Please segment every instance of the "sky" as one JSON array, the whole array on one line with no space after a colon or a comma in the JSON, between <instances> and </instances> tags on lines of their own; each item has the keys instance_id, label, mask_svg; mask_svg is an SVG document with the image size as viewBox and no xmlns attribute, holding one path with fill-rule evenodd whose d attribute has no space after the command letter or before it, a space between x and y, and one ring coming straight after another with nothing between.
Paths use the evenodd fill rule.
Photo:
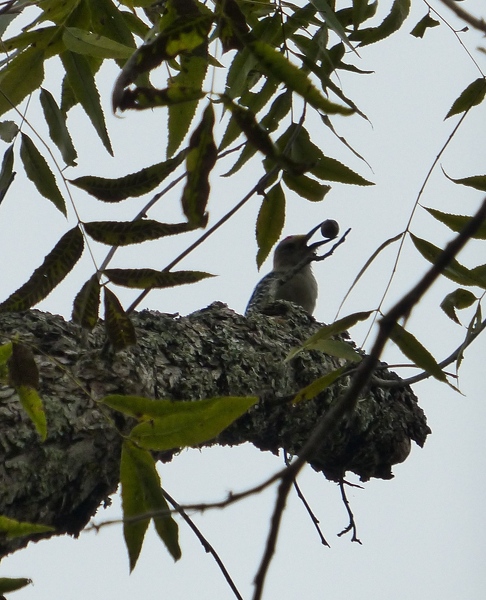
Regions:
<instances>
[{"instance_id":1,"label":"sky","mask_svg":"<svg viewBox=\"0 0 486 600\"><path fill-rule=\"evenodd\" d=\"M297 495L290 494L279 537L277 552L268 575L264 597L282 600L361 597L375 600L425 598L429 600L483 599L486 588L486 538L482 516L485 493L486 442L483 432L486 420L484 360L486 344L481 338L467 350L459 381L461 395L439 382L426 381L414 386L433 432L422 450L415 446L406 462L395 467L392 481L375 480L348 491L362 546L337 535L348 523L337 486L308 468L299 476L299 484L332 548L323 547ZM305 232L326 217L353 231L331 259L314 267L320 290L315 316L322 323L334 320L342 299L368 257L383 241L404 230L429 168L459 119L443 120L454 100L480 74L453 31L443 24L427 32L421 41L408 33L427 10L424 2L414 1L411 16L398 34L347 59L372 75L342 75L341 85L370 120L338 118L335 128L369 161L372 170L343 148L315 123L324 150L377 184L371 187L335 185L323 202L313 204L289 194L285 234ZM14 595L18 600L108 598L230 599L234 597L214 562L184 524L180 523L183 557L176 565L152 531L148 536L135 571L130 575L120 524L81 534L80 539L61 538L40 542L3 560L0 576L27 576L35 583ZM253 198L228 226L224 227L182 263L179 268L209 270L219 276L188 288L150 294L142 307L187 314L219 299L241 313L261 273L256 270L253 230L261 199ZM87 174L116 177L163 160L165 117L162 111L111 116L108 95L117 70L114 65L102 72L101 89L116 158L107 155L81 112L74 112L70 122L80 154L79 167L68 172L69 178ZM282 459L247 446L184 451L172 463L159 468L164 487L180 504L216 501L264 480L282 467ZM1 264L0 293L3 299L24 282L67 228L63 218L38 198L32 184L19 178L1 206L0 247L4 257L16 249L16 263ZM228 508L193 515L193 519L221 557L245 600L252 597L253 578L262 554L275 495L275 487ZM448 181L442 171L455 178L485 173L483 147L486 131L483 105L469 116L439 161L422 196L420 204L459 214L473 214L482 199L481 193ZM440 361L461 342L465 330L449 320L438 307L443 297L456 286L445 279L438 282L411 316L408 326ZM381 256L354 289L339 315L377 307L397 255L393 245ZM118 253L112 266L148 266L162 268L200 234L189 235ZM213 176L209 223L214 223L251 188L261 174L260 166L252 166L235 181ZM38 306L42 309L69 317L72 298L93 269L87 256L65 282ZM417 281L428 266L407 241L391 290L384 303L385 310ZM411 231L442 247L453 235L419 207L412 222ZM102 206L79 191L74 198L84 220L112 218L113 206ZM178 190L157 206L150 216L162 220L179 219ZM476 46L485 44L478 33L457 34L484 70L486 61ZM470 243L458 259L469 267L485 262L479 244ZM363 323L350 332L357 343L369 348L374 336ZM100 509L94 520L98 524L121 515L116 495L111 509ZM119 219L131 219L145 199L114 208ZM479 0L466 0L463 8L484 16L484 4ZM463 26L437 1L433 4L457 30ZM397 351L389 344L384 354L388 363L404 362ZM52 82L51 93L58 92L55 66L45 79ZM41 120L33 108L29 118L42 130ZM134 296L128 292L119 295L127 304ZM229 161L218 170L221 174L231 165ZM107 250L96 247L100 259ZM464 324L472 316L464 310ZM261 272L271 269L267 261Z\"/></svg>"}]
</instances>

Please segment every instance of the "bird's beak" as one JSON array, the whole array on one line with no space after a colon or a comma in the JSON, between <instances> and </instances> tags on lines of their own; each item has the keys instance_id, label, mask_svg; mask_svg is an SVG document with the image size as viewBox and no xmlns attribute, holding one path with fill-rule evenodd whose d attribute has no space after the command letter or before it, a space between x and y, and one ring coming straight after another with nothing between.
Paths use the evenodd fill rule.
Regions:
<instances>
[{"instance_id":1,"label":"bird's beak","mask_svg":"<svg viewBox=\"0 0 486 600\"><path fill-rule=\"evenodd\" d=\"M328 238L324 238L326 239L323 239L308 245L309 249L314 251L315 250L321 246L332 240ZM318 225L313 228L306 234L305 239L307 245L308 243L312 237L321 227L322 223L319 223Z\"/></svg>"}]
</instances>

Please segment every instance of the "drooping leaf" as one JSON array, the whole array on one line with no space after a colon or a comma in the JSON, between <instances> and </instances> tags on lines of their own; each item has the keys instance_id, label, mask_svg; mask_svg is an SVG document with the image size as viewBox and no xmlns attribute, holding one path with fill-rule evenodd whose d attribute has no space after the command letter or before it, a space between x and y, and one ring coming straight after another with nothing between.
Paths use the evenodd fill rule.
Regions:
<instances>
[{"instance_id":1,"label":"drooping leaf","mask_svg":"<svg viewBox=\"0 0 486 600\"><path fill-rule=\"evenodd\" d=\"M51 93L47 90L41 87L40 99L46 121L48 125L50 137L59 149L66 165L71 166L76 165L77 153L66 125L66 119Z\"/></svg>"},{"instance_id":2,"label":"drooping leaf","mask_svg":"<svg viewBox=\"0 0 486 600\"><path fill-rule=\"evenodd\" d=\"M125 541L129 555L130 571L134 569L140 553L147 528L151 517L142 518L144 514L158 511L160 515L154 517L154 522L158 534L175 560L180 559L181 553L178 541L178 526L170 514L169 508L162 492L159 475L156 470L154 459L148 451L140 448L126 439L122 447L120 471L121 493L124 522L123 528Z\"/></svg>"},{"instance_id":3,"label":"drooping leaf","mask_svg":"<svg viewBox=\"0 0 486 600\"><path fill-rule=\"evenodd\" d=\"M159 451L182 447L193 446L200 444L214 438L244 413L258 401L258 397L216 397L208 399L185 402L161 401L166 402L167 412L163 417L157 417L135 426L130 435L131 439L143 448Z\"/></svg>"},{"instance_id":4,"label":"drooping leaf","mask_svg":"<svg viewBox=\"0 0 486 600\"><path fill-rule=\"evenodd\" d=\"M12 578L0 577L0 594L3 594L15 591L22 588L28 586L26 585L32 584L32 580L27 578Z\"/></svg>"},{"instance_id":5,"label":"drooping leaf","mask_svg":"<svg viewBox=\"0 0 486 600\"><path fill-rule=\"evenodd\" d=\"M16 388L23 386L38 389L39 385L39 373L32 350L30 347L18 342L12 342L12 352L7 364L8 368L8 376L9 384Z\"/></svg>"},{"instance_id":6,"label":"drooping leaf","mask_svg":"<svg viewBox=\"0 0 486 600\"><path fill-rule=\"evenodd\" d=\"M285 207L286 205L285 196L280 183L276 183L265 195L257 218L256 227L256 237L258 248L256 260L259 269L266 259L271 249L280 237L285 220Z\"/></svg>"},{"instance_id":7,"label":"drooping leaf","mask_svg":"<svg viewBox=\"0 0 486 600\"><path fill-rule=\"evenodd\" d=\"M84 246L83 235L78 227L74 227L63 236L50 253L46 256L42 265L36 269L28 281L0 305L0 312L17 312L29 309L47 296L64 278L72 269L81 256Z\"/></svg>"},{"instance_id":8,"label":"drooping leaf","mask_svg":"<svg viewBox=\"0 0 486 600\"><path fill-rule=\"evenodd\" d=\"M2 202L8 190L14 179L15 175L13 171L14 158L13 149L13 145L8 147L5 153L2 161L2 165L0 171L0 203Z\"/></svg>"},{"instance_id":9,"label":"drooping leaf","mask_svg":"<svg viewBox=\"0 0 486 600\"><path fill-rule=\"evenodd\" d=\"M459 232L469 223L472 217L468 216L458 215L446 213L435 209L424 207L432 216L449 227L452 231ZM486 239L486 223L483 223L472 237L478 239Z\"/></svg>"},{"instance_id":10,"label":"drooping leaf","mask_svg":"<svg viewBox=\"0 0 486 600\"><path fill-rule=\"evenodd\" d=\"M36 389L27 386L21 385L16 390L23 408L33 423L37 432L42 440L40 441L45 441L47 434L47 423L42 401Z\"/></svg>"},{"instance_id":11,"label":"drooping leaf","mask_svg":"<svg viewBox=\"0 0 486 600\"><path fill-rule=\"evenodd\" d=\"M455 183L465 185L469 187L473 187L475 189L486 192L486 175L470 176L470 177L455 179L450 177L445 173L446 177Z\"/></svg>"},{"instance_id":12,"label":"drooping leaf","mask_svg":"<svg viewBox=\"0 0 486 600\"><path fill-rule=\"evenodd\" d=\"M384 39L399 30L409 13L411 5L411 0L394 0L389 13L379 26L356 30L350 35L350 39L360 41L360 46L372 44Z\"/></svg>"},{"instance_id":13,"label":"drooping leaf","mask_svg":"<svg viewBox=\"0 0 486 600\"><path fill-rule=\"evenodd\" d=\"M21 522L2 515L0 518L0 533L10 539L26 536L38 533L46 533L55 531L55 527L40 524L25 522Z\"/></svg>"},{"instance_id":14,"label":"drooping leaf","mask_svg":"<svg viewBox=\"0 0 486 600\"><path fill-rule=\"evenodd\" d=\"M29 94L41 86L44 76L44 51L35 47L29 47L21 53L13 58L0 72L0 115L15 107Z\"/></svg>"},{"instance_id":15,"label":"drooping leaf","mask_svg":"<svg viewBox=\"0 0 486 600\"><path fill-rule=\"evenodd\" d=\"M99 312L101 287L96 273L91 278L87 280L76 296L73 303L72 318L73 322L89 330L93 329L98 322Z\"/></svg>"},{"instance_id":16,"label":"drooping leaf","mask_svg":"<svg viewBox=\"0 0 486 600\"><path fill-rule=\"evenodd\" d=\"M486 289L486 274L482 274L474 271L473 269L469 269L462 265L454 258L443 271L442 274L453 281L461 285L472 286L478 286ZM417 249L422 255L427 260L432 264L436 264L438 258L441 254L442 250L431 243L410 233L412 241Z\"/></svg>"},{"instance_id":17,"label":"drooping leaf","mask_svg":"<svg viewBox=\"0 0 486 600\"><path fill-rule=\"evenodd\" d=\"M304 98L314 108L327 114L336 114L349 115L354 112L352 109L333 103L322 95L303 71L289 61L269 44L258 40L248 43L249 51L257 58L259 66L267 73L271 75Z\"/></svg>"},{"instance_id":18,"label":"drooping leaf","mask_svg":"<svg viewBox=\"0 0 486 600\"><path fill-rule=\"evenodd\" d=\"M480 77L466 87L466 88L454 102L451 108L444 119L446 119L454 115L462 113L479 104L483 101L486 94L486 80L484 77Z\"/></svg>"},{"instance_id":19,"label":"drooping leaf","mask_svg":"<svg viewBox=\"0 0 486 600\"><path fill-rule=\"evenodd\" d=\"M401 325L395 324L390 334L390 339L398 346L405 356L411 360L418 368L422 369L440 381L447 382L446 376L431 353L409 332L404 329Z\"/></svg>"},{"instance_id":20,"label":"drooping leaf","mask_svg":"<svg viewBox=\"0 0 486 600\"><path fill-rule=\"evenodd\" d=\"M360 321L365 320L369 317L372 311L367 311L365 312L357 312L342 318L329 325L321 327L318 332L317 332L309 338L300 346L291 350L285 360L289 361L299 353L305 350L310 350L319 349L319 344L326 340L345 331Z\"/></svg>"},{"instance_id":21,"label":"drooping leaf","mask_svg":"<svg viewBox=\"0 0 486 600\"><path fill-rule=\"evenodd\" d=\"M48 164L29 136L23 133L21 135L21 144L20 155L28 178L33 182L40 194L49 199L66 217L67 213L64 199L58 187L54 176Z\"/></svg>"},{"instance_id":22,"label":"drooping leaf","mask_svg":"<svg viewBox=\"0 0 486 600\"><path fill-rule=\"evenodd\" d=\"M86 191L90 194L103 201L108 202L118 202L127 198L140 196L152 190L158 185L167 177L181 164L185 157L185 152L181 152L175 157L154 165L144 168L137 172L115 179L111 179L94 176L83 176L69 181L74 185Z\"/></svg>"},{"instance_id":23,"label":"drooping leaf","mask_svg":"<svg viewBox=\"0 0 486 600\"><path fill-rule=\"evenodd\" d=\"M337 17L335 11L332 10L327 0L311 0L311 2L318 10L324 19L328 27L337 34L346 45L354 52L357 52L350 42L343 26Z\"/></svg>"},{"instance_id":24,"label":"drooping leaf","mask_svg":"<svg viewBox=\"0 0 486 600\"><path fill-rule=\"evenodd\" d=\"M326 389L344 373L347 367L341 367L315 380L297 393L292 402L295 404L302 401L310 400Z\"/></svg>"},{"instance_id":25,"label":"drooping leaf","mask_svg":"<svg viewBox=\"0 0 486 600\"><path fill-rule=\"evenodd\" d=\"M196 227L204 227L207 221L206 207L210 191L209 176L215 164L217 156L217 149L213 138L214 114L213 107L210 102L204 112L200 123L191 136L189 144L189 149L186 160L187 180L182 195L181 203L184 213L190 224Z\"/></svg>"},{"instance_id":26,"label":"drooping leaf","mask_svg":"<svg viewBox=\"0 0 486 600\"><path fill-rule=\"evenodd\" d=\"M113 347L117 351L136 344L136 336L135 329L129 318L115 294L105 286L104 289L104 314L105 326L108 338Z\"/></svg>"},{"instance_id":27,"label":"drooping leaf","mask_svg":"<svg viewBox=\"0 0 486 600\"><path fill-rule=\"evenodd\" d=\"M162 237L183 233L194 229L187 223L162 223L148 219L138 219L133 221L125 222L100 221L84 223L84 227L87 234L98 242L114 246L123 246L133 244L141 243L145 241L158 239Z\"/></svg>"},{"instance_id":28,"label":"drooping leaf","mask_svg":"<svg viewBox=\"0 0 486 600\"><path fill-rule=\"evenodd\" d=\"M300 196L314 202L318 202L322 200L326 194L330 191L331 187L327 185L321 184L315 180L305 175L293 175L288 172L284 172L283 176L283 180L286 185Z\"/></svg>"},{"instance_id":29,"label":"drooping leaf","mask_svg":"<svg viewBox=\"0 0 486 600\"><path fill-rule=\"evenodd\" d=\"M442 309L450 319L459 324L460 322L456 313L456 309L461 310L470 307L477 299L475 295L470 291L462 288L459 288L454 291L446 295L446 296L442 301L440 305Z\"/></svg>"},{"instance_id":30,"label":"drooping leaf","mask_svg":"<svg viewBox=\"0 0 486 600\"><path fill-rule=\"evenodd\" d=\"M75 53L108 59L127 59L132 55L134 51L133 47L126 46L118 42L101 35L89 32L76 27L65 27L63 34L63 42L68 50Z\"/></svg>"},{"instance_id":31,"label":"drooping leaf","mask_svg":"<svg viewBox=\"0 0 486 600\"><path fill-rule=\"evenodd\" d=\"M209 277L214 277L211 274L198 271L159 271L147 268L140 269L107 269L102 273L114 283L125 287L141 289L152 288L164 288L193 283Z\"/></svg>"},{"instance_id":32,"label":"drooping leaf","mask_svg":"<svg viewBox=\"0 0 486 600\"><path fill-rule=\"evenodd\" d=\"M89 64L85 56L67 50L60 55L63 63L70 86L79 102L88 116L107 151L113 156L113 151L106 127L104 115L94 77Z\"/></svg>"},{"instance_id":33,"label":"drooping leaf","mask_svg":"<svg viewBox=\"0 0 486 600\"><path fill-rule=\"evenodd\" d=\"M427 29L430 28L436 27L440 25L439 21L431 17L430 12L428 12L413 28L410 33L415 37L423 38L424 35Z\"/></svg>"}]
</instances>

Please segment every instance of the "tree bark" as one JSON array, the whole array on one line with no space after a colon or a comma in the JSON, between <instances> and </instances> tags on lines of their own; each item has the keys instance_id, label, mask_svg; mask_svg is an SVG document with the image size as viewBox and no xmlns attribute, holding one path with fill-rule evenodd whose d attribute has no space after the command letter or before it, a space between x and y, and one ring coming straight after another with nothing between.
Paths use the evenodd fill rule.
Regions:
<instances>
[{"instance_id":1,"label":"tree bark","mask_svg":"<svg viewBox=\"0 0 486 600\"><path fill-rule=\"evenodd\" d=\"M0 514L19 520L55 526L56 534L78 535L102 502L107 502L118 486L121 434L129 431L134 422L109 410L97 401L107 394L120 393L178 400L191 400L224 395L258 395L261 402L209 444L236 445L249 441L261 449L277 453L283 449L297 455L320 417L347 384L349 376L341 378L317 397L294 405L291 401L297 391L342 364L342 360L317 352L303 352L290 361L283 362L290 349L299 345L319 328L320 324L298 307L278 301L274 315L255 314L247 318L218 303L185 317L149 311L134 314L132 318L137 332L137 346L118 353L104 352L105 334L101 325L88 335L62 317L36 311L0 315L0 329L3 343L18 334L19 341L32 347L40 373L40 392L47 416L48 438L43 444L23 410L13 389L7 386L0 390ZM309 462L329 479L338 480L349 470L364 480L374 477L387 479L392 477L391 467L408 456L412 440L422 447L430 430L415 396L408 386L389 387L372 384L354 412L321 445ZM40 537L0 539L0 557ZM380 379L400 380L382 364L379 373ZM159 457L171 461L174 452Z\"/></svg>"}]
</instances>

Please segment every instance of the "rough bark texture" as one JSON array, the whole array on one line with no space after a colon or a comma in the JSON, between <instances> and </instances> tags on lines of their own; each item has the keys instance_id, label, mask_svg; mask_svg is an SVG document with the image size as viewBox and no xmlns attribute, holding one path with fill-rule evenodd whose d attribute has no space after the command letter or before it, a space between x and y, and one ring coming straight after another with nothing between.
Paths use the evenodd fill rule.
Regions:
<instances>
[{"instance_id":1,"label":"rough bark texture","mask_svg":"<svg viewBox=\"0 0 486 600\"><path fill-rule=\"evenodd\" d=\"M111 413L95 401L109 393L137 394L156 398L193 399L224 395L259 395L260 403L211 443L234 445L249 441L259 448L277 453L283 448L292 454L297 454L321 415L347 384L347 378L341 379L314 400L292 405L289 401L298 390L339 365L339 360L317 352L302 353L288 363L283 361L289 351L315 332L320 325L302 310L287 303L277 303L277 314L271 316L256 314L247 318L235 313L220 303L216 303L185 318L146 310L133 316L138 338L138 346L116 354L102 353L105 337L101 326L86 338L75 325L58 316L37 311L0 315L0 330L4 343L17 333L22 342L32 345L40 371L40 390L48 418L48 439L43 444L22 409L13 390L7 387L0 390L0 514L23 521L54 525L57 534L68 533L77 535L96 510L117 489L121 440L119 432L127 432L132 424L118 414ZM422 446L429 431L425 417L409 387L374 387L370 388L352 416L344 421L310 461L311 465L331 479L339 479L347 471L353 471L364 480L374 477L391 478L391 466L406 459L412 440ZM0 541L0 556L27 544L27 538ZM399 379L383 365L379 372L381 379ZM167 453L162 458L169 461L173 454Z\"/></svg>"}]
</instances>

